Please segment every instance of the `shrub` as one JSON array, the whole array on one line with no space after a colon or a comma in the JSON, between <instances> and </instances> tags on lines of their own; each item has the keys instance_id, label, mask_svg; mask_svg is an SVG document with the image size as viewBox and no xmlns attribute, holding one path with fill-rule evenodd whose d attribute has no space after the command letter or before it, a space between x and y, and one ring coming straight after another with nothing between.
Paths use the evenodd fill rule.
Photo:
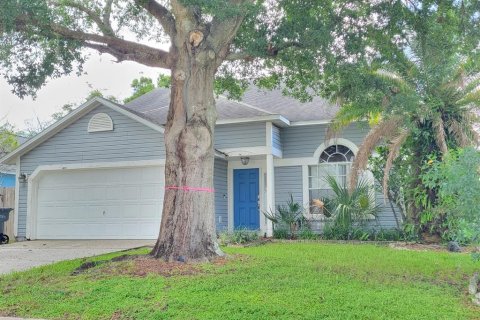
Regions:
<instances>
[{"instance_id":1,"label":"shrub","mask_svg":"<svg viewBox=\"0 0 480 320\"><path fill-rule=\"evenodd\" d=\"M246 229L244 228L234 230L233 232L223 232L219 234L218 238L221 245L239 244L243 244L256 241L260 238L258 232L259 231Z\"/></svg>"},{"instance_id":2,"label":"shrub","mask_svg":"<svg viewBox=\"0 0 480 320\"><path fill-rule=\"evenodd\" d=\"M327 240L348 240L371 241L409 241L413 239L406 233L402 230L396 229L373 229L357 228L353 227L349 228L333 224L330 224L325 227L323 232L320 238Z\"/></svg>"},{"instance_id":3,"label":"shrub","mask_svg":"<svg viewBox=\"0 0 480 320\"><path fill-rule=\"evenodd\" d=\"M290 195L290 200L287 201L285 205L277 205L276 210L272 212L263 211L264 216L268 219L273 222L274 226L274 238L275 236L275 229L283 229L277 233L283 237L283 232L287 231L288 235L287 237L291 239L295 237L297 231L302 225L304 221L303 213L304 209L299 203L294 201L292 195Z\"/></svg>"},{"instance_id":4,"label":"shrub","mask_svg":"<svg viewBox=\"0 0 480 320\"><path fill-rule=\"evenodd\" d=\"M379 206L374 205L375 197L367 180L363 179L359 180L354 188L350 189L338 183L335 177L327 176L326 180L330 187L334 193L334 195L328 202L327 212L329 211L334 220L334 224L345 232L349 232L349 230L355 224L361 223L366 218L370 216L376 216L379 209Z\"/></svg>"},{"instance_id":5,"label":"shrub","mask_svg":"<svg viewBox=\"0 0 480 320\"><path fill-rule=\"evenodd\" d=\"M303 226L299 231L297 235L298 239L307 240L313 240L318 239L319 236L314 232L307 226Z\"/></svg>"},{"instance_id":6,"label":"shrub","mask_svg":"<svg viewBox=\"0 0 480 320\"><path fill-rule=\"evenodd\" d=\"M291 237L290 233L289 232L286 228L274 228L273 233L273 238L278 239L290 239Z\"/></svg>"},{"instance_id":7,"label":"shrub","mask_svg":"<svg viewBox=\"0 0 480 320\"><path fill-rule=\"evenodd\" d=\"M440 228L444 240L448 241L452 240L462 244L474 243L480 241L480 214L480 176L479 172L480 162L480 153L473 148L466 148L464 149L452 150L444 157L443 161L433 161L425 165L428 169L421 177L424 184L433 189L437 190L437 206L432 210L434 217L440 217L441 224Z\"/></svg>"}]
</instances>

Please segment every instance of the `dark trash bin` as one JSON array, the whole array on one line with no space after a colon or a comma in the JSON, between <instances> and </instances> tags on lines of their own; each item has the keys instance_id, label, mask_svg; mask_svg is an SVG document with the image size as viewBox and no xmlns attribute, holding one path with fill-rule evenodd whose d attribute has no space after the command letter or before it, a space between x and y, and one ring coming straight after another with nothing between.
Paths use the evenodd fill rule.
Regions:
<instances>
[{"instance_id":1,"label":"dark trash bin","mask_svg":"<svg viewBox=\"0 0 480 320\"><path fill-rule=\"evenodd\" d=\"M0 208L0 244L8 244L9 240L9 237L5 234L3 233L4 229L4 222L5 222L9 219L9 215L13 208Z\"/></svg>"}]
</instances>

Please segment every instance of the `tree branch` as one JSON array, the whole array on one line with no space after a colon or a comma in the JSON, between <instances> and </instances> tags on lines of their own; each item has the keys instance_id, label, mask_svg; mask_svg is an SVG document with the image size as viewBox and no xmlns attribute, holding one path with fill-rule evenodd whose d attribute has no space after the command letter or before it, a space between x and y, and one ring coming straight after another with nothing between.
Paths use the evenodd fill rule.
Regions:
<instances>
[{"instance_id":1,"label":"tree branch","mask_svg":"<svg viewBox=\"0 0 480 320\"><path fill-rule=\"evenodd\" d=\"M162 26L164 30L170 37L174 36L176 32L175 25L175 19L169 10L154 0L134 0L137 5L142 7L158 21Z\"/></svg>"},{"instance_id":2,"label":"tree branch","mask_svg":"<svg viewBox=\"0 0 480 320\"><path fill-rule=\"evenodd\" d=\"M128 53L123 52L115 48L106 45L98 44L88 42L84 42L83 46L95 50L102 54L102 53L106 53L111 55L116 58L118 63L128 60L129 61L134 61L150 67L160 67L164 68L164 66L155 61L151 59L151 56L140 52Z\"/></svg>"},{"instance_id":3,"label":"tree branch","mask_svg":"<svg viewBox=\"0 0 480 320\"><path fill-rule=\"evenodd\" d=\"M111 26L111 24L110 19L112 10L113 0L107 0L104 8L104 12L102 16L102 20L104 25L108 27L112 32L112 36L114 34L113 29Z\"/></svg>"},{"instance_id":4,"label":"tree branch","mask_svg":"<svg viewBox=\"0 0 480 320\"><path fill-rule=\"evenodd\" d=\"M210 34L207 40L218 55L221 61L227 57L230 50L230 46L238 31L247 13L247 7L243 8L242 7L254 2L253 0L229 0L225 5L237 7L238 12L239 13L229 18L222 18L214 17L210 25Z\"/></svg>"},{"instance_id":5,"label":"tree branch","mask_svg":"<svg viewBox=\"0 0 480 320\"><path fill-rule=\"evenodd\" d=\"M71 0L67 0L60 2L54 0L48 2L54 6L60 7L65 6L76 9L84 13L97 25L101 32L105 35L114 36L114 32L109 20L110 16L112 0L107 1L107 3L105 7L105 11L103 19L94 11L90 9L82 4Z\"/></svg>"},{"instance_id":6,"label":"tree branch","mask_svg":"<svg viewBox=\"0 0 480 320\"><path fill-rule=\"evenodd\" d=\"M285 49L294 47L296 48L300 48L303 46L297 42L288 42L276 47L270 44L266 47L264 55L260 55L256 56L242 51L234 52L229 53L225 58L225 60L232 61L239 60L243 60L247 61L252 60L256 58L267 57L277 57L278 53Z\"/></svg>"},{"instance_id":7,"label":"tree branch","mask_svg":"<svg viewBox=\"0 0 480 320\"><path fill-rule=\"evenodd\" d=\"M237 52L233 52L228 54L225 58L225 60L232 61L242 60L249 61L253 60L253 59L257 58L257 57L251 54L241 51Z\"/></svg>"},{"instance_id":8,"label":"tree branch","mask_svg":"<svg viewBox=\"0 0 480 320\"><path fill-rule=\"evenodd\" d=\"M69 29L57 24L50 24L50 27L53 32L66 38L79 41L87 47L111 54L121 61L124 60L129 60L138 62L150 66L165 68L171 68L171 58L168 52L142 44L126 40L115 37L98 35Z\"/></svg>"}]
</instances>

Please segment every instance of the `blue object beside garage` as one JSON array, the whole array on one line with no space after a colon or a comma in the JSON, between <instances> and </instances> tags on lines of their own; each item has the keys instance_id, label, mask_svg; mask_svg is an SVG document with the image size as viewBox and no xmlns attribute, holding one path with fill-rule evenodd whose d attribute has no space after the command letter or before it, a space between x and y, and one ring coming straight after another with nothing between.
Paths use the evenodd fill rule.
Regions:
<instances>
[{"instance_id":1,"label":"blue object beside garage","mask_svg":"<svg viewBox=\"0 0 480 320\"><path fill-rule=\"evenodd\" d=\"M0 187L7 187L7 188L11 187L15 187L16 177L15 179L15 174L0 173Z\"/></svg>"}]
</instances>

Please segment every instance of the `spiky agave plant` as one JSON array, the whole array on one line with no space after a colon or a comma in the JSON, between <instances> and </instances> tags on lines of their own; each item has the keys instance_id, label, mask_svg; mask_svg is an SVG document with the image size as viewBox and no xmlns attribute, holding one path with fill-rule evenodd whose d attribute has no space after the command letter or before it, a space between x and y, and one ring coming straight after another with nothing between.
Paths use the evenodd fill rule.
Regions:
<instances>
[{"instance_id":1,"label":"spiky agave plant","mask_svg":"<svg viewBox=\"0 0 480 320\"><path fill-rule=\"evenodd\" d=\"M273 222L274 226L280 225L284 225L288 226L291 238L295 237L295 232L303 221L303 217L304 209L300 203L294 201L293 197L290 193L290 198L285 204L281 204L277 205L275 211L262 211L262 212L266 218Z\"/></svg>"},{"instance_id":2,"label":"spiky agave plant","mask_svg":"<svg viewBox=\"0 0 480 320\"><path fill-rule=\"evenodd\" d=\"M334 220L335 225L347 229L351 227L354 223L360 223L371 216L376 216L380 207L375 202L375 194L369 181L363 178L358 180L354 188L349 188L346 186L339 183L335 177L331 176L326 176L326 181L335 195L329 199L328 204L325 208L330 214Z\"/></svg>"}]
</instances>

